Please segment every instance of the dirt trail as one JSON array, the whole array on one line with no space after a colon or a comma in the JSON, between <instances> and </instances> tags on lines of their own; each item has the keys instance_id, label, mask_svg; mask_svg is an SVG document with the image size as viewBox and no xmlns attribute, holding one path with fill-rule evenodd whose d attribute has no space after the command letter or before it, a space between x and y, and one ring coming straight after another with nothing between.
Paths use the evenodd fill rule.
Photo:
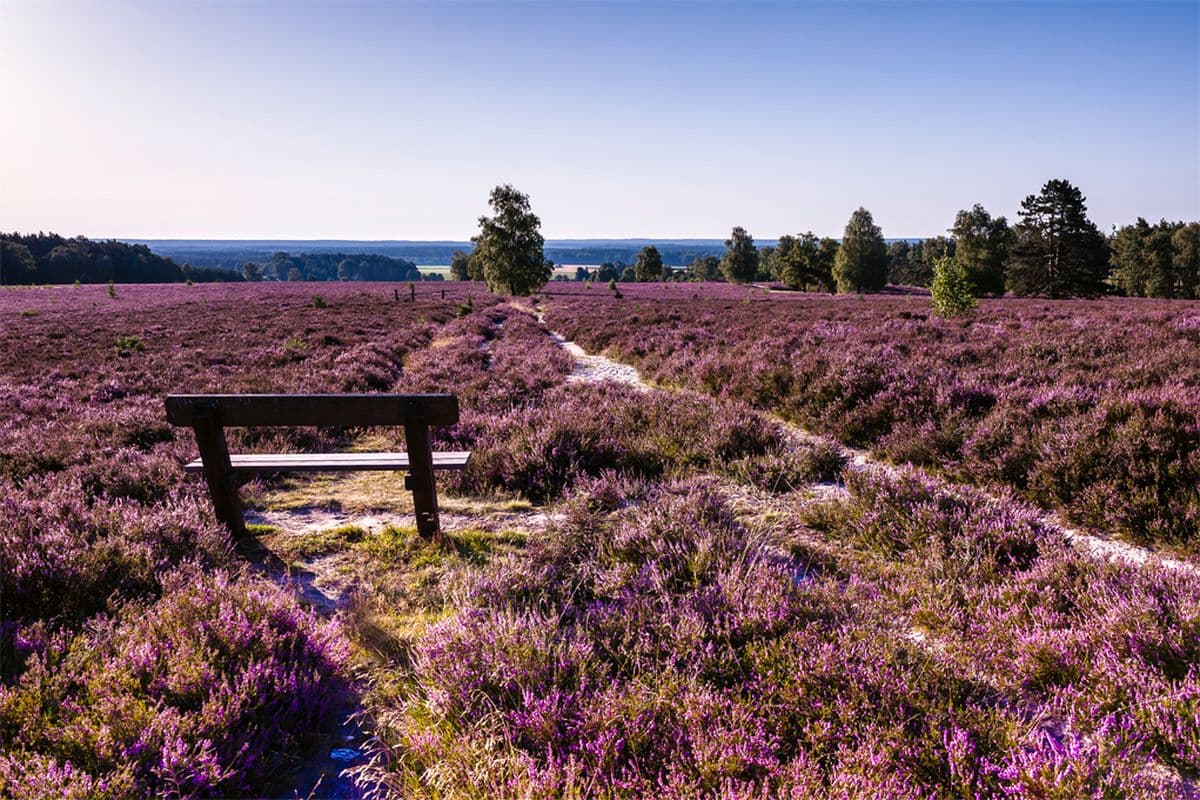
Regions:
<instances>
[{"instance_id":1,"label":"dirt trail","mask_svg":"<svg viewBox=\"0 0 1200 800\"><path fill-rule=\"evenodd\" d=\"M1078 550L1092 557L1124 562L1140 566L1153 563L1169 570L1200 576L1200 565L1157 553L1151 550L1104 535L1087 532L1069 525L1056 512L1042 512L1039 519L1044 526L1062 535L1065 540ZM588 353L576 343L548 328L541 310L533 309L532 313L557 344L576 358L576 368L569 380L596 382L610 380L637 386L644 390L669 391L652 385L643 379L636 367L601 356ZM774 416L769 415L800 440L826 443L838 449L847 460L848 467L856 471L879 472L893 476L900 474L900 468L871 456L868 451L848 447ZM986 496L999 502L1000 498L985 492ZM951 489L955 484L946 483Z\"/></svg>"}]
</instances>

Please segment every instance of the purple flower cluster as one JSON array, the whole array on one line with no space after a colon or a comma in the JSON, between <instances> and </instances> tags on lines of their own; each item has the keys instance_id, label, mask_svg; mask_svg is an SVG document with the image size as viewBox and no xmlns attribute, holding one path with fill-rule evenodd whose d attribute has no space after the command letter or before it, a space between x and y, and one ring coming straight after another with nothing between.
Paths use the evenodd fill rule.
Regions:
<instances>
[{"instance_id":1,"label":"purple flower cluster","mask_svg":"<svg viewBox=\"0 0 1200 800\"><path fill-rule=\"evenodd\" d=\"M1200 658L1200 580L1189 576L1164 580L1154 566L1097 564L1079 556L1020 506L948 491L918 473L896 477L855 475L847 499L798 506L808 534L789 543L737 524L711 480L647 485L603 478L581 483L565 506L567 516L521 554L495 564L477 578L459 611L426 635L417 647L417 688L398 715L385 716L378 757L402 784L424 786L429 794L462 790L495 796L826 797L1181 797L1200 772L1195 756ZM820 555L809 550L814 535L824 542Z\"/></svg>"},{"instance_id":2,"label":"purple flower cluster","mask_svg":"<svg viewBox=\"0 0 1200 800\"><path fill-rule=\"evenodd\" d=\"M0 336L11 345L0 350L0 633L0 795L22 797L188 796L263 792L321 729L345 691L345 646L337 630L301 612L288 593L257 584L235 570L226 533L214 521L202 487L185 477L180 466L195 454L192 437L165 424L161 397L171 391L338 391L393 387L408 353L425 346L471 292L463 287L423 289L415 302L397 301L390 286L322 286L325 308L316 307L306 286L127 286L113 299L100 286L10 290L0 293ZM346 440L339 430L230 432L236 448L333 446ZM482 309L495 301L477 291L471 302Z\"/></svg>"},{"instance_id":3,"label":"purple flower cluster","mask_svg":"<svg viewBox=\"0 0 1200 800\"><path fill-rule=\"evenodd\" d=\"M203 571L191 564L165 575L162 598L147 607L135 603L108 618L97 618L75 637L52 637L35 646L19 679L0 687L0 731L7 746L0 756L0 792L17 797L158 795L162 796L235 795L272 784L279 766L291 762L309 735L329 724L345 693L346 644L335 627L298 610L285 590L220 571Z\"/></svg>"}]
</instances>

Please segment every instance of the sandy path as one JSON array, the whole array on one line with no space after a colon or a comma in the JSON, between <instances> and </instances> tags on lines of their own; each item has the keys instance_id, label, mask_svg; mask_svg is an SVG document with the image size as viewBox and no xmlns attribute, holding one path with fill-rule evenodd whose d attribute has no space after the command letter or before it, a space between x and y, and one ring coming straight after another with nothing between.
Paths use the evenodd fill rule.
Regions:
<instances>
[{"instance_id":1,"label":"sandy path","mask_svg":"<svg viewBox=\"0 0 1200 800\"><path fill-rule=\"evenodd\" d=\"M1120 561L1140 566L1155 564L1168 570L1200 575L1200 566L1185 560L1162 555L1146 548L1106 536L1081 530L1067 524L1058 513L1040 511L1039 521L1047 528L1058 533L1076 549L1092 557ZM665 391L646 382L635 367L598 355L588 353L576 343L547 327L542 313L534 309L533 314L556 343L576 359L576 367L568 380L594 382L609 380L639 387L643 390ZM800 440L826 443L838 449L846 459L849 469L868 472L875 471L894 476L900 473L900 468L871 456L868 451L848 447L771 415L773 419L785 427ZM1001 502L998 496L983 492L990 499ZM947 487L953 489L955 485L946 483Z\"/></svg>"}]
</instances>

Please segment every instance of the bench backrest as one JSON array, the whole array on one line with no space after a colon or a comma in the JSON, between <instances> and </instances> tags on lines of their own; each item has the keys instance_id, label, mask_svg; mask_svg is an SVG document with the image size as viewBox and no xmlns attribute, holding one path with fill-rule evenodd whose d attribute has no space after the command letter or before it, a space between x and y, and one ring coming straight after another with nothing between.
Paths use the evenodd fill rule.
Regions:
<instances>
[{"instance_id":1,"label":"bench backrest","mask_svg":"<svg viewBox=\"0 0 1200 800\"><path fill-rule=\"evenodd\" d=\"M223 427L290 426L451 426L459 421L458 397L447 394L412 395L398 394L233 395L228 394L168 395L165 402L168 422L178 426L193 426L197 420L206 418Z\"/></svg>"},{"instance_id":2,"label":"bench backrest","mask_svg":"<svg viewBox=\"0 0 1200 800\"><path fill-rule=\"evenodd\" d=\"M404 426L409 466L406 485L412 491L418 531L424 537L434 536L439 528L432 452L428 428L454 425L459 420L458 398L449 394L426 395L383 394L255 395L199 394L195 395L168 395L165 400L167 420L175 426L191 426L194 430L206 480L218 519L227 524L236 537L244 537L246 532L224 431L225 427L293 426L351 427L364 426Z\"/></svg>"}]
</instances>

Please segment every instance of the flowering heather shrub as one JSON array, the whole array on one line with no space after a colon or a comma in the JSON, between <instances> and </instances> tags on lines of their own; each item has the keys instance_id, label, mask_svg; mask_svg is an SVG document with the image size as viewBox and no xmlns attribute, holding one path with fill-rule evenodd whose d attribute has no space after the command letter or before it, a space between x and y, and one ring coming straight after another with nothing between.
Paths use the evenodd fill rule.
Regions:
<instances>
[{"instance_id":1,"label":"flowering heather shrub","mask_svg":"<svg viewBox=\"0 0 1200 800\"><path fill-rule=\"evenodd\" d=\"M4 599L4 621L21 625L42 621L72 627L113 604L132 599L153 598L159 594L161 573L184 560L199 560L212 567L229 561L228 536L212 522L204 496L177 493L158 506L146 507L127 500L87 499L90 495L78 481L47 476L18 487L0 482L0 548L6 555L0 563L0 594ZM8 674L8 663L0 667L0 674Z\"/></svg>"},{"instance_id":2,"label":"flowering heather shrub","mask_svg":"<svg viewBox=\"0 0 1200 800\"><path fill-rule=\"evenodd\" d=\"M0 628L0 797L259 795L328 718L339 692L345 658L332 630L299 611L286 594L248 583L240 574L198 574L230 564L229 541L214 521L202 486L181 471L196 447L190 433L166 426L161 397L170 392L325 392L367 388L391 389L403 373L403 358L428 343L471 290L461 286L398 304L387 287L329 287L327 308L315 308L302 287L128 286L113 300L99 286L0 292L0 336L21 346L0 348ZM331 430L230 431L232 449L317 449L345 443L344 433ZM496 300L478 292L473 305L484 310Z\"/></svg>"},{"instance_id":3,"label":"flowering heather shrub","mask_svg":"<svg viewBox=\"0 0 1200 800\"><path fill-rule=\"evenodd\" d=\"M180 796L244 794L275 779L278 769L292 761L306 733L328 724L346 689L340 677L347 657L346 646L334 627L300 611L285 590L185 565L165 579L163 599L147 608L134 604L111 620L96 623L70 642L57 642L32 655L27 670L14 684L0 687L0 727L7 749L0 757L0 792L8 796L53 797L91 787L91 796ZM49 775L29 766L50 768Z\"/></svg>"},{"instance_id":4,"label":"flowering heather shrub","mask_svg":"<svg viewBox=\"0 0 1200 800\"><path fill-rule=\"evenodd\" d=\"M481 419L473 457L459 485L480 494L496 488L520 493L537 502L559 497L577 478L612 471L648 478L691 469L721 471L747 457L781 451L784 443L781 429L744 405L680 393L648 394L631 387L612 384L568 384L547 391L538 403L519 407L505 414Z\"/></svg>"},{"instance_id":5,"label":"flowering heather shrub","mask_svg":"<svg viewBox=\"0 0 1200 800\"><path fill-rule=\"evenodd\" d=\"M616 305L603 295L583 297L551 286L547 315L549 325L588 349L631 362L655 381L692 387L720 396L740 399L857 446L869 446L892 459L935 468L961 480L1014 487L1034 501L1063 509L1074 519L1144 541L1200 547L1200 357L1191 320L1199 314L1196 303L1130 300L1059 302L1005 299L984 301L968 321L929 319L927 298L881 297L866 301L708 286L683 292L674 287L633 287L629 298Z\"/></svg>"},{"instance_id":6,"label":"flowering heather shrub","mask_svg":"<svg viewBox=\"0 0 1200 800\"><path fill-rule=\"evenodd\" d=\"M969 490L950 492L916 472L896 476L850 474L851 499L818 514L827 536L852 547L840 567L880 586L877 602L937 638L939 657L967 673L979 675L1015 705L1042 709L1043 716L1059 722L1030 734L1048 744L1039 753L1014 753L1003 770L1028 796L1102 796L1109 774L1081 769L1097 760L1118 775L1150 757L1194 780L1200 773L1196 749L1200 687L1200 579L1188 572L1169 572L1152 561L1144 565L1102 561L1084 557L1039 523L1035 513L1010 503L991 501ZM1054 794L1038 794L1059 773L1072 776ZM1132 796L1154 796L1147 789Z\"/></svg>"},{"instance_id":7,"label":"flowering heather shrub","mask_svg":"<svg viewBox=\"0 0 1200 800\"><path fill-rule=\"evenodd\" d=\"M1150 796L1181 788L1177 780L1146 772L1148 740L1128 725L1091 726L1086 737L1039 737L1027 720L1044 706L1015 697L1011 702L958 666L909 643L882 586L829 575L796 580L800 566L736 523L709 484L608 484L595 478L574 491L562 523L477 578L457 615L439 624L417 645L417 683L398 709L382 715L376 766L404 791L423 795L741 797L928 797L1081 796ZM992 549L1007 554L1006 536L992 534ZM849 519L881 503L864 497ZM920 486L878 490L920 497ZM948 537L958 524L952 517L941 524Z\"/></svg>"},{"instance_id":8,"label":"flowering heather shrub","mask_svg":"<svg viewBox=\"0 0 1200 800\"><path fill-rule=\"evenodd\" d=\"M472 418L489 413L502 413L537 400L547 390L562 383L573 366L573 359L553 342L529 315L509 307L476 309L469 315L444 325L430 346L418 352L406 363L404 375L396 389L411 392L451 392L458 396L468 426Z\"/></svg>"}]
</instances>

